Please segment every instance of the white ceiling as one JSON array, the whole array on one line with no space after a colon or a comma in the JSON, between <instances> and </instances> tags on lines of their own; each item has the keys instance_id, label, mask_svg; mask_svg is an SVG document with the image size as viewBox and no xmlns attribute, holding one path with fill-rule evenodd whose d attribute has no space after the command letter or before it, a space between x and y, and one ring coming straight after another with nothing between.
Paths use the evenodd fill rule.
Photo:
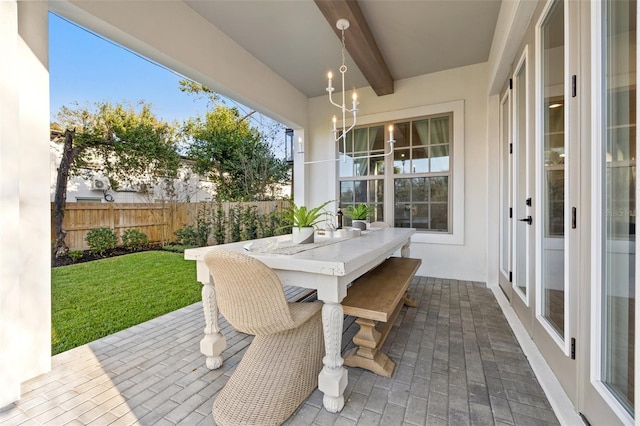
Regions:
<instances>
[{"instance_id":1,"label":"white ceiling","mask_svg":"<svg viewBox=\"0 0 640 426\"><path fill-rule=\"evenodd\" d=\"M500 7L500 0L360 0L359 4L394 80L401 79L487 61ZM185 0L186 4L310 98L325 94L327 71L332 70L336 74L341 62L340 41L312 0L235 0L213 1ZM348 88L369 86L364 77L347 55L348 70L345 84Z\"/></svg>"}]
</instances>

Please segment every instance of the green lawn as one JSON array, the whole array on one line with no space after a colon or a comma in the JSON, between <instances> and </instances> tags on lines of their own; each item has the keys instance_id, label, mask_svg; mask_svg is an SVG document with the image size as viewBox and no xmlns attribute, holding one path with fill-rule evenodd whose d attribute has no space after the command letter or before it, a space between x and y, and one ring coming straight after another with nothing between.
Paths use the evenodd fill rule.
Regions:
<instances>
[{"instance_id":1,"label":"green lawn","mask_svg":"<svg viewBox=\"0 0 640 426\"><path fill-rule=\"evenodd\" d=\"M183 254L160 251L148 251L84 263L51 269L52 289L52 353L57 354L178 309L201 300L201 285L196 281L195 262L183 260Z\"/></svg>"}]
</instances>

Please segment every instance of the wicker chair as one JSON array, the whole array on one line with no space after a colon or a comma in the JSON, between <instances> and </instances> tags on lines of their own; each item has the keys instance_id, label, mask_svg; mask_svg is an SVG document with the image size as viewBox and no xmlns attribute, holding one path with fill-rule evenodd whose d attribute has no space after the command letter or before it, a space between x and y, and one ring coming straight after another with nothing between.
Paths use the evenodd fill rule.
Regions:
<instances>
[{"instance_id":1,"label":"wicker chair","mask_svg":"<svg viewBox=\"0 0 640 426\"><path fill-rule=\"evenodd\" d=\"M275 272L261 262L247 255L216 249L208 253L204 258L213 278L218 306L221 313L236 330L255 336L244 356L224 388L220 391L213 404L213 416L218 425L278 425L284 422L313 391L316 387L324 353L324 344L321 315L322 303L287 303L281 283Z\"/></svg>"}]
</instances>

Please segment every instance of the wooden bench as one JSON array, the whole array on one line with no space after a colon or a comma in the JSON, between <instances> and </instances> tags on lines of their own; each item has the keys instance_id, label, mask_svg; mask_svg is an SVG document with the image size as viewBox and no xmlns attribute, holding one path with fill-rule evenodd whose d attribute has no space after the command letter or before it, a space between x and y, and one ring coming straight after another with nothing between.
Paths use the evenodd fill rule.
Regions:
<instances>
[{"instance_id":1,"label":"wooden bench","mask_svg":"<svg viewBox=\"0 0 640 426\"><path fill-rule=\"evenodd\" d=\"M345 314L357 317L356 323L361 327L353 339L356 346L345 353L344 364L348 366L364 368L382 376L391 377L395 364L381 349L403 305L417 308L417 302L406 293L409 286L415 274L421 263L421 259L391 257L375 268L353 282L342 302L343 309Z\"/></svg>"}]
</instances>

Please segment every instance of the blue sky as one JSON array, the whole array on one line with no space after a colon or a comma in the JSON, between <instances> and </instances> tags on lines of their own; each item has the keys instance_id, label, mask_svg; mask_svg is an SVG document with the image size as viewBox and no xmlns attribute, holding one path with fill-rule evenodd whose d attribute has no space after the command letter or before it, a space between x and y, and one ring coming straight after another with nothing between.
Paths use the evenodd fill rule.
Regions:
<instances>
[{"instance_id":1,"label":"blue sky","mask_svg":"<svg viewBox=\"0 0 640 426\"><path fill-rule=\"evenodd\" d=\"M178 87L179 75L148 61L53 14L49 14L50 58L50 96L51 116L53 121L61 106L71 106L74 101L83 106L88 103L105 100L115 103L129 102L134 104L141 99L152 104L152 110L158 117L170 122L176 120L181 121L206 111L207 103L205 99L197 100L195 96L180 92Z\"/></svg>"},{"instance_id":2,"label":"blue sky","mask_svg":"<svg viewBox=\"0 0 640 426\"><path fill-rule=\"evenodd\" d=\"M62 106L73 107L74 102L82 106L96 102L106 100L112 103L130 103L135 105L138 101L143 100L152 105L152 110L156 116L170 123L182 122L187 118L205 114L208 104L207 99L181 92L178 83L183 77L161 66L143 58L52 13L49 13L49 50L50 98L51 120L55 122L55 117ZM282 128L274 137L275 151L279 156L284 148L284 132ZM270 124L274 121L255 113L250 119L253 125L259 127L261 123ZM231 107L237 106L246 113L252 110L227 99L224 104Z\"/></svg>"}]
</instances>

